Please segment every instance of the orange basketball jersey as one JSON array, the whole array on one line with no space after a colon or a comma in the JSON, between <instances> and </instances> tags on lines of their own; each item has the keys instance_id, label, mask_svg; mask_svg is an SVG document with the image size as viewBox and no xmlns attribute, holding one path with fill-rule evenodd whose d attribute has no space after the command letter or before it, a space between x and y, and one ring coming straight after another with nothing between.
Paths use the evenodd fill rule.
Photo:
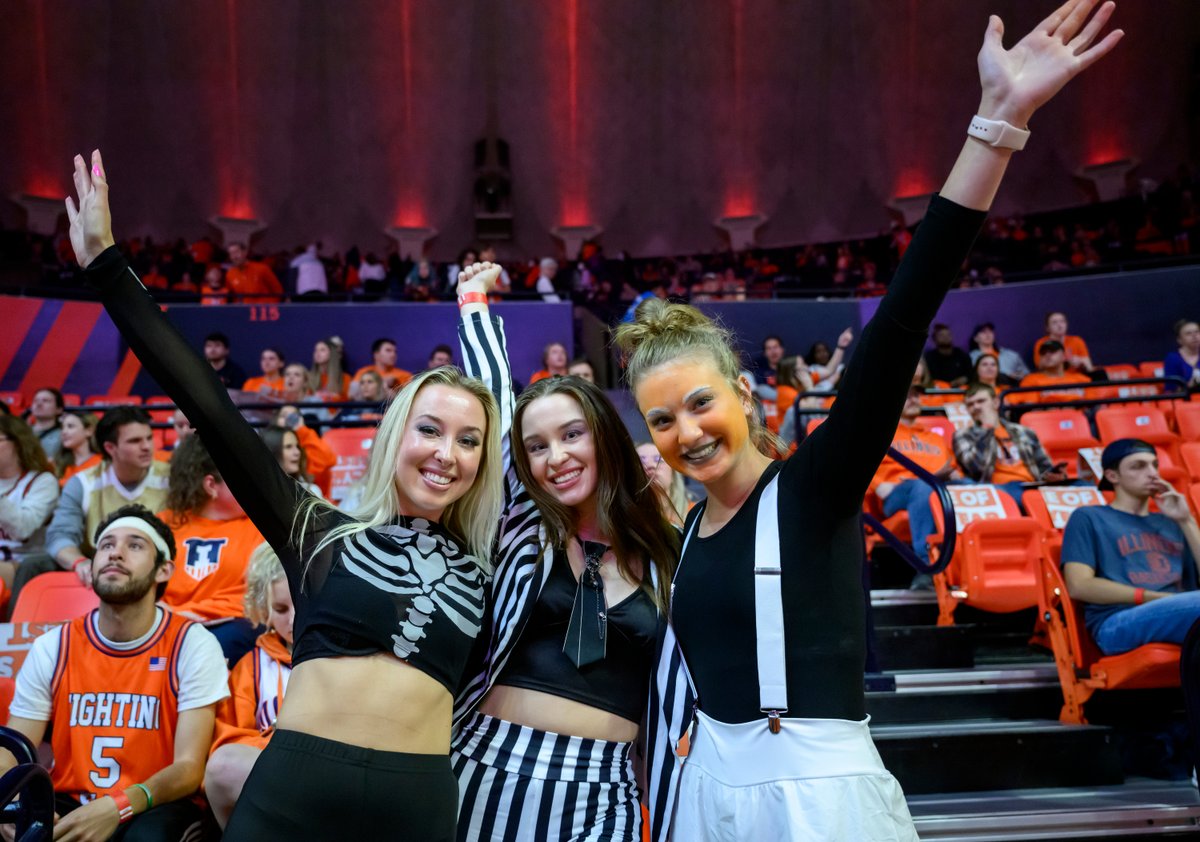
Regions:
<instances>
[{"instance_id":1,"label":"orange basketball jersey","mask_svg":"<svg viewBox=\"0 0 1200 842\"><path fill-rule=\"evenodd\" d=\"M152 638L135 650L121 651L106 646L96 634L92 611L63 627L56 666L51 682L54 766L51 777L55 792L70 794L85 802L145 780L174 761L174 740L178 716L177 705L179 652L191 622L167 610Z\"/></svg>"}]
</instances>

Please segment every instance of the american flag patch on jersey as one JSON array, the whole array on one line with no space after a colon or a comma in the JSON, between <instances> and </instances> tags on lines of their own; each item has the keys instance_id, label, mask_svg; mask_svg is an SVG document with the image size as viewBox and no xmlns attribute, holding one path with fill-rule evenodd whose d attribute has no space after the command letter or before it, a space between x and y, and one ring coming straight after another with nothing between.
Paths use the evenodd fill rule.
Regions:
<instances>
[{"instance_id":1,"label":"american flag patch on jersey","mask_svg":"<svg viewBox=\"0 0 1200 842\"><path fill-rule=\"evenodd\" d=\"M167 666L167 659L164 655L159 657L152 657L149 662L149 671L164 671Z\"/></svg>"}]
</instances>

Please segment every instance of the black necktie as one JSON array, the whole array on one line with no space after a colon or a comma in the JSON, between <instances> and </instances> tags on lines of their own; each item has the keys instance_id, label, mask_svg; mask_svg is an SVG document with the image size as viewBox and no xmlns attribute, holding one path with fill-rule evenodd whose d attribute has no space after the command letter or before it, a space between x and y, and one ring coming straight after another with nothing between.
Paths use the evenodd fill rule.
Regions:
<instances>
[{"instance_id":1,"label":"black necktie","mask_svg":"<svg viewBox=\"0 0 1200 842\"><path fill-rule=\"evenodd\" d=\"M602 660L605 656L606 648L607 605L600 570L601 559L610 548L600 543L580 540L584 555L584 568L580 576L564 643L563 651L577 668Z\"/></svg>"}]
</instances>

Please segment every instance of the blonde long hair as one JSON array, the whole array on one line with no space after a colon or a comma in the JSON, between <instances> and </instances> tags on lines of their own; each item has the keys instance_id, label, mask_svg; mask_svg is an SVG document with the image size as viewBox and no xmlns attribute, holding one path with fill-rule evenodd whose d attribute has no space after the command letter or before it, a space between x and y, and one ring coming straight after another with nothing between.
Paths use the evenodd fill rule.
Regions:
<instances>
[{"instance_id":1,"label":"blonde long hair","mask_svg":"<svg viewBox=\"0 0 1200 842\"><path fill-rule=\"evenodd\" d=\"M742 368L735 348L734 335L694 307L651 297L638 306L634 321L620 325L616 333L615 341L626 361L626 378L631 390L635 392L640 379L657 366L686 357L710 359L735 393L747 397L739 380ZM746 415L751 440L759 451L771 458L779 458L787 453L787 448L777 436L765 427L755 409Z\"/></svg>"},{"instance_id":2,"label":"blonde long hair","mask_svg":"<svg viewBox=\"0 0 1200 842\"><path fill-rule=\"evenodd\" d=\"M310 559L328 545L363 531L389 524L400 512L400 501L396 490L395 469L411 408L418 393L427 385L444 385L464 390L480 401L486 416L482 457L476 478L466 493L446 508L440 524L465 545L467 550L487 571L501 511L503 471L501 454L499 409L493 394L481 381L466 376L457 366L443 366L417 375L395 397L379 424L362 483L362 494L356 506L347 513L354 519L331 529L308 554ZM313 518L338 511L332 504L314 496L298 508L293 528L293 539L299 546Z\"/></svg>"},{"instance_id":3,"label":"blonde long hair","mask_svg":"<svg viewBox=\"0 0 1200 842\"><path fill-rule=\"evenodd\" d=\"M267 625L269 611L271 586L277 581L286 579L286 572L271 546L264 542L251 553L245 576L246 586L244 601L245 616L257 625Z\"/></svg>"}]
</instances>

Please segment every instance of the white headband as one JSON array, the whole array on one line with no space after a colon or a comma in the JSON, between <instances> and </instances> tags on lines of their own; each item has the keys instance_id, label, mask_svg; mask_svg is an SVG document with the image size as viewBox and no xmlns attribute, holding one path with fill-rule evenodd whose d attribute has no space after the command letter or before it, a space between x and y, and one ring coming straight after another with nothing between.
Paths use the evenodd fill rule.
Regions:
<instances>
[{"instance_id":1,"label":"white headband","mask_svg":"<svg viewBox=\"0 0 1200 842\"><path fill-rule=\"evenodd\" d=\"M97 547L106 535L118 528L132 528L145 535L168 560L173 558L173 548L169 548L167 544L154 528L145 519L132 515L119 517L109 524L96 539Z\"/></svg>"}]
</instances>

